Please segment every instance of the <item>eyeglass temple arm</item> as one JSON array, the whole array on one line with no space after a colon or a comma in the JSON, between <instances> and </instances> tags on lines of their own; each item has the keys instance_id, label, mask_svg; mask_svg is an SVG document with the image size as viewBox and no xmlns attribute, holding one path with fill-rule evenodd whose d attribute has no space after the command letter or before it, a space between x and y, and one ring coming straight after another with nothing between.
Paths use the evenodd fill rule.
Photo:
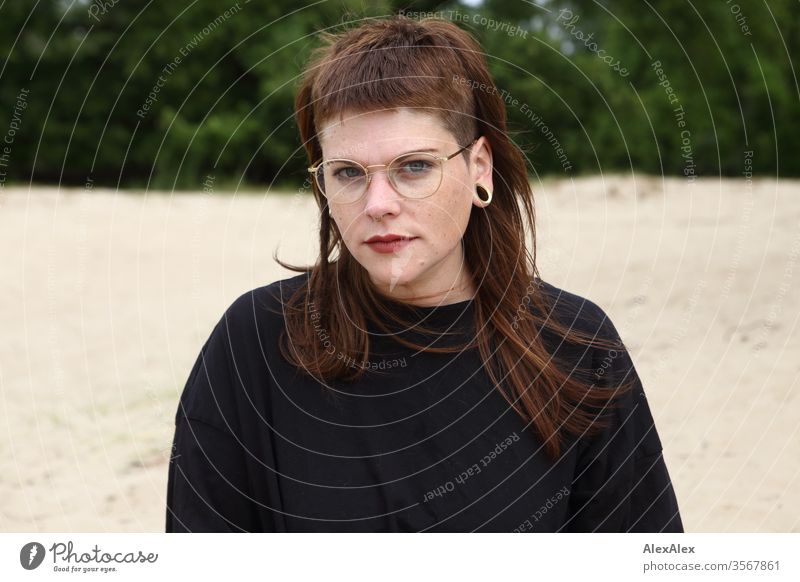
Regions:
<instances>
[{"instance_id":1,"label":"eyeglass temple arm","mask_svg":"<svg viewBox=\"0 0 800 582\"><path fill-rule=\"evenodd\" d=\"M476 143L480 137L481 136L477 137L474 140L468 144L464 146L459 150L453 154L442 159L448 161L453 158L462 153L462 152L470 147Z\"/></svg>"}]
</instances>

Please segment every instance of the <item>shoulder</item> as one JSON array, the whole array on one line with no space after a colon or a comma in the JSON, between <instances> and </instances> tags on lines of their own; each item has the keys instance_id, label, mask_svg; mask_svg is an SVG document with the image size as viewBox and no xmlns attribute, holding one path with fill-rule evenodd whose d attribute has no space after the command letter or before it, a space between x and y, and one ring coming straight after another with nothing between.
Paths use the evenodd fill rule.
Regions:
<instances>
[{"instance_id":1,"label":"shoulder","mask_svg":"<svg viewBox=\"0 0 800 582\"><path fill-rule=\"evenodd\" d=\"M273 343L283 323L282 306L296 289L306 281L305 274L252 289L239 295L228 307L211 330L197 357L186 382L176 416L176 424L183 417L193 418L224 430L232 418L238 418L237 400L248 387L248 362L260 361L264 356L264 349L268 353L274 349Z\"/></svg>"},{"instance_id":2,"label":"shoulder","mask_svg":"<svg viewBox=\"0 0 800 582\"><path fill-rule=\"evenodd\" d=\"M296 290L308 283L308 274L304 273L294 277L278 280L272 283L249 290L240 294L225 311L219 323L223 323L229 328L243 329L256 323L259 327L273 325L282 326L285 318L285 306Z\"/></svg>"},{"instance_id":3,"label":"shoulder","mask_svg":"<svg viewBox=\"0 0 800 582\"><path fill-rule=\"evenodd\" d=\"M569 329L591 335L596 338L616 342L620 341L619 333L607 313L596 303L589 299L567 291L540 279L535 279L539 293L545 298L547 312L543 315L550 317Z\"/></svg>"},{"instance_id":4,"label":"shoulder","mask_svg":"<svg viewBox=\"0 0 800 582\"><path fill-rule=\"evenodd\" d=\"M539 289L546 297L549 308L549 315L568 328L580 331L604 342L588 349L561 348L557 342L554 351L568 354L570 369L578 371L578 359L584 367L593 389L606 389L616 394L612 399L615 404L608 406L612 419L600 437L584 437L579 450L584 457L593 459L600 455L598 451L612 440L613 454L622 458L638 458L658 454L662 448L643 386L630 353L613 323L604 309L589 299L563 290L540 280ZM628 387L618 393L618 388L624 385Z\"/></svg>"},{"instance_id":5,"label":"shoulder","mask_svg":"<svg viewBox=\"0 0 800 582\"><path fill-rule=\"evenodd\" d=\"M631 382L638 383L638 377L631 355L620 334L605 310L596 303L577 294L566 291L546 282L539 280L538 290L544 297L545 312L541 314L545 321L540 330L542 341L556 363L560 364L576 378L600 389L608 388L613 389ZM546 322L556 322L561 327L551 326Z\"/></svg>"}]
</instances>

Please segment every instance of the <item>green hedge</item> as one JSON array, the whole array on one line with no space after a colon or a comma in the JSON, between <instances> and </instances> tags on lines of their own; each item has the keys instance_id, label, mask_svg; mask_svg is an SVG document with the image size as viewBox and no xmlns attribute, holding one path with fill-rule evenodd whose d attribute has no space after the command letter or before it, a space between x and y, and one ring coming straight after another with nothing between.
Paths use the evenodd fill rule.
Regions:
<instances>
[{"instance_id":1,"label":"green hedge","mask_svg":"<svg viewBox=\"0 0 800 582\"><path fill-rule=\"evenodd\" d=\"M300 4L283 0L202 0L195 3L101 1L41 1L30 15L31 2L6 2L0 10L0 26L5 50L0 83L0 185L27 181L111 186L196 189L212 174L216 183L301 187L305 161L292 117L292 102L299 72L322 27L336 29L358 19L404 11L413 17L433 13L452 20L478 36L505 99L512 136L529 157L531 175L572 176L585 173L638 171L683 176L740 176L746 171L769 176L797 176L800 141L795 125L800 117L800 90L792 62L800 62L800 24L795 3L788 0L757 4L722 0L703 3L674 0L646 3L632 0L532 3L514 0L488 0L469 7L453 2L360 2L348 0Z\"/></svg>"}]
</instances>

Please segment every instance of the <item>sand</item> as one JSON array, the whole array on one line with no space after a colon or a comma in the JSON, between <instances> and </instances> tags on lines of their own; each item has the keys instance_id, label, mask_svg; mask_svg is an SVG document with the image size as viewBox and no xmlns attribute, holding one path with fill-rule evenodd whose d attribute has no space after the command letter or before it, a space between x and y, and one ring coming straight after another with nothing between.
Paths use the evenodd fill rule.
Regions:
<instances>
[{"instance_id":1,"label":"sand","mask_svg":"<svg viewBox=\"0 0 800 582\"><path fill-rule=\"evenodd\" d=\"M0 386L2 390L0 456L0 532L163 532L167 470L177 399L202 344L227 306L247 290L293 275L272 261L276 247L282 259L305 263L316 255L316 207L310 197L292 193L155 193L28 187L0 190L0 322ZM596 302L608 312L632 352L655 417L687 532L800 532L800 332L800 181L696 180L607 176L535 184L539 229L539 265L544 279Z\"/></svg>"}]
</instances>

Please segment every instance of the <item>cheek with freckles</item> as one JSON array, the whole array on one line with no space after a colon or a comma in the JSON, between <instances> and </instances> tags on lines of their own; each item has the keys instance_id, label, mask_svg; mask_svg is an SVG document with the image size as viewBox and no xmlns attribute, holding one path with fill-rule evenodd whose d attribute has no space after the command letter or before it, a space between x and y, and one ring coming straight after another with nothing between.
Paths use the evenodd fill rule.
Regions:
<instances>
[{"instance_id":1,"label":"cheek with freckles","mask_svg":"<svg viewBox=\"0 0 800 582\"><path fill-rule=\"evenodd\" d=\"M468 223L471 209L471 200L467 198L462 188L454 188L440 193L444 195L426 209L427 232L435 233L441 245L451 246L460 241Z\"/></svg>"},{"instance_id":2,"label":"cheek with freckles","mask_svg":"<svg viewBox=\"0 0 800 582\"><path fill-rule=\"evenodd\" d=\"M351 251L355 250L353 245L357 242L353 238L357 236L356 229L357 217L346 209L339 208L331 206L329 209L330 216L336 228L342 237L345 243Z\"/></svg>"}]
</instances>

